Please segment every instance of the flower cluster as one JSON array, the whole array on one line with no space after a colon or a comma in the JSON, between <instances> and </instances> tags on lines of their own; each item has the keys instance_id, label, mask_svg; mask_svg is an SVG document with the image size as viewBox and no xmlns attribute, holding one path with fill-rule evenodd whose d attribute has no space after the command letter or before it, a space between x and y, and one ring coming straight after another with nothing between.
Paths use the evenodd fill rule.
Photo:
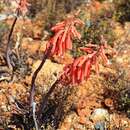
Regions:
<instances>
[{"instance_id":1,"label":"flower cluster","mask_svg":"<svg viewBox=\"0 0 130 130\"><path fill-rule=\"evenodd\" d=\"M101 46L93 44L90 43L85 46L87 47L80 47L80 50L86 52L86 55L83 55L77 58L73 59L73 62L70 64L66 66L65 66L63 75L61 76L61 80L62 78L66 83L66 81L73 84L81 83L84 80L89 78L91 70L93 65L95 66L96 73L99 74L99 59L102 58L105 64L109 64L109 60L107 58L105 54L105 49L107 46L107 41L103 38L105 37L101 36ZM63 56L66 51L68 50L72 50L72 40L75 38L81 39L81 34L77 31L76 26L82 26L84 23L79 19L73 16L70 17L62 22L58 23L53 27L51 29L54 33L54 34L50 39L47 44L46 50L48 50L49 47L52 46L51 53L51 55L54 55Z\"/></svg>"},{"instance_id":2,"label":"flower cluster","mask_svg":"<svg viewBox=\"0 0 130 130\"><path fill-rule=\"evenodd\" d=\"M18 8L17 9L23 14L21 15L25 15L27 13L28 9L27 7L29 6L29 2L28 4L27 0L20 0L20 2L18 4Z\"/></svg>"},{"instance_id":3,"label":"flower cluster","mask_svg":"<svg viewBox=\"0 0 130 130\"><path fill-rule=\"evenodd\" d=\"M105 45L101 45L99 48L97 45L88 44L88 46L86 47L82 47L80 48L81 50L86 52L87 54L88 55L84 55L79 57L75 59L74 60L72 64L65 67L65 76L66 74L68 78L69 77L71 81L69 81L73 84L79 83L83 81L84 79L88 79L89 78L92 66L95 65L95 69L97 74L99 73L99 57L101 57L102 58L104 63L107 64L109 64L109 60L107 58L105 54Z\"/></svg>"},{"instance_id":4,"label":"flower cluster","mask_svg":"<svg viewBox=\"0 0 130 130\"><path fill-rule=\"evenodd\" d=\"M80 19L73 17L69 17L68 19L62 22L58 23L53 27L50 29L54 32L54 36L52 37L51 38L48 43L47 45L47 49L50 45L54 45L53 46L51 53L52 55L56 55L63 56L66 51L68 50L72 50L72 40L73 38L77 38L79 39L81 38L81 34L77 31L75 26L78 26L76 25L80 26L84 24Z\"/></svg>"},{"instance_id":5,"label":"flower cluster","mask_svg":"<svg viewBox=\"0 0 130 130\"><path fill-rule=\"evenodd\" d=\"M7 2L11 4L11 7L14 9L12 10L16 12L17 11L24 16L26 15L24 14L26 14L28 10L28 6L31 5L26 1L28 0L9 0L4 2L7 3Z\"/></svg>"}]
</instances>

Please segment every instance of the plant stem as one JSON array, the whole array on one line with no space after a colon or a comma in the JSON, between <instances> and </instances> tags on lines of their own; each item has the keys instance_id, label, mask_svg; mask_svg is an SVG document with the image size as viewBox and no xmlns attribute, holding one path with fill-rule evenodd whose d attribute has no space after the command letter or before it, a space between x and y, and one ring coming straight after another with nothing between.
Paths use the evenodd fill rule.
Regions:
<instances>
[{"instance_id":1,"label":"plant stem","mask_svg":"<svg viewBox=\"0 0 130 130\"><path fill-rule=\"evenodd\" d=\"M8 66L10 70L13 70L13 66L11 64L10 55L11 51L10 53L11 50L10 49L11 41L10 43L11 39L14 29L16 23L19 15L19 10L17 10L16 16L11 27L11 28L8 38L6 52L6 61Z\"/></svg>"},{"instance_id":2,"label":"plant stem","mask_svg":"<svg viewBox=\"0 0 130 130\"><path fill-rule=\"evenodd\" d=\"M38 114L38 118L40 123L38 124L41 126L42 121L41 123L42 119L42 113L44 113L45 108L48 101L49 96L50 96L56 87L59 82L60 82L60 78L58 78L53 84L45 96L42 100L42 103L41 101L40 106ZM60 75L60 77L61 77L61 76Z\"/></svg>"},{"instance_id":3,"label":"plant stem","mask_svg":"<svg viewBox=\"0 0 130 130\"><path fill-rule=\"evenodd\" d=\"M45 54L43 56L42 61L38 67L35 71L32 77L31 85L30 94L30 108L33 108L29 111L31 112L31 110L33 114L33 118L35 125L36 130L38 130L38 124L36 120L35 109L34 104L35 104L34 100L35 90L35 83L37 76L44 64L46 60L50 55L52 47L52 44L45 52Z\"/></svg>"},{"instance_id":4,"label":"plant stem","mask_svg":"<svg viewBox=\"0 0 130 130\"><path fill-rule=\"evenodd\" d=\"M33 108L33 118L36 130L40 130L38 128L38 126L35 113L36 111L36 103L34 101L32 106Z\"/></svg>"},{"instance_id":5,"label":"plant stem","mask_svg":"<svg viewBox=\"0 0 130 130\"><path fill-rule=\"evenodd\" d=\"M49 97L53 91L56 87L56 86L59 82L59 79L57 79L53 84L45 96L41 103L41 109L40 109L43 113L45 108L45 107Z\"/></svg>"},{"instance_id":6,"label":"plant stem","mask_svg":"<svg viewBox=\"0 0 130 130\"><path fill-rule=\"evenodd\" d=\"M46 60L50 55L52 47L52 44L46 51L44 55L43 56L42 61L39 66L34 73L32 77L31 85L30 94L30 106L31 108L34 101L35 89L35 82L38 74L44 64Z\"/></svg>"}]
</instances>

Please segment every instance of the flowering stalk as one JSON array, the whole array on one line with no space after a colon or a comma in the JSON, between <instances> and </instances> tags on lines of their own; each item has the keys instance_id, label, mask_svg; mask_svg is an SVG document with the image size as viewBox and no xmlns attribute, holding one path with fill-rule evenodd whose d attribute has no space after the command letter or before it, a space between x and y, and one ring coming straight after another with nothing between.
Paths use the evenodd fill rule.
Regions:
<instances>
[{"instance_id":1,"label":"flowering stalk","mask_svg":"<svg viewBox=\"0 0 130 130\"><path fill-rule=\"evenodd\" d=\"M44 64L46 59L50 56L56 55L63 56L66 51L68 50L72 50L72 40L73 38L77 38L80 39L81 37L80 33L76 30L75 25L83 25L83 22L79 19L73 18L75 17L71 17L66 20L62 22L57 24L53 27L50 29L54 32L54 36L51 37L47 44L46 51L45 49L45 54L43 58L41 63L37 69L34 73L32 78L30 94L30 107L32 107L32 105L34 102L35 86L35 82L37 75L41 69ZM39 119L40 121L42 117L41 117L47 102L49 97L54 90L57 85L61 80L61 77L65 74L61 74L61 75L55 82L51 87L48 92L45 96L41 103L41 105L38 114ZM39 125L41 125L40 123Z\"/></svg>"},{"instance_id":2,"label":"flowering stalk","mask_svg":"<svg viewBox=\"0 0 130 130\"><path fill-rule=\"evenodd\" d=\"M101 57L102 58L104 63L107 64L109 64L109 60L107 58L105 54L105 45L101 45L98 49L98 47L99 46L95 45L90 44L90 45L87 46L89 47L82 47L80 48L81 50L86 52L87 54L88 55L84 55L79 57L75 59L74 60L72 64L65 67L64 72L65 70L65 75L68 77L70 77L70 83L75 84L81 83L84 79L88 79L89 78L92 66L95 65L95 69L97 74L99 74L99 57Z\"/></svg>"},{"instance_id":3,"label":"flowering stalk","mask_svg":"<svg viewBox=\"0 0 130 130\"><path fill-rule=\"evenodd\" d=\"M10 47L11 45L11 41L10 43L11 39L15 26L16 23L20 14L20 13L25 15L26 11L27 13L27 8L28 4L26 0L20 0L20 1L17 6L16 11L16 15L12 25L11 28L8 38L7 42L6 55L6 61L8 66L11 71L13 71L13 66L12 66L10 57L11 51Z\"/></svg>"},{"instance_id":4,"label":"flowering stalk","mask_svg":"<svg viewBox=\"0 0 130 130\"><path fill-rule=\"evenodd\" d=\"M60 76L52 85L49 90L46 94L44 98L42 100L40 104L40 106L38 114L39 123L41 124L38 125L41 125L42 121L41 123L42 120L42 113L44 113L45 108L48 101L49 96L52 94L58 83L59 85L60 81L60 78L63 76Z\"/></svg>"},{"instance_id":5,"label":"flowering stalk","mask_svg":"<svg viewBox=\"0 0 130 130\"><path fill-rule=\"evenodd\" d=\"M6 61L9 68L9 69L13 71L13 67L10 60L10 54L11 52L10 47L11 41L10 43L11 39L15 25L17 21L19 14L19 10L17 10L16 15L16 16L12 25L11 28L8 38L6 52Z\"/></svg>"},{"instance_id":6,"label":"flowering stalk","mask_svg":"<svg viewBox=\"0 0 130 130\"><path fill-rule=\"evenodd\" d=\"M38 130L38 125L36 119L35 112L35 108L34 110L35 106L34 108L35 100L34 102L35 90L35 83L37 76L39 72L43 66L46 60L47 59L48 59L51 53L52 45L46 50L46 51L44 55L43 56L42 61L38 67L35 71L32 77L31 85L30 94L30 112L34 113L33 114L33 118L35 125L36 130Z\"/></svg>"},{"instance_id":7,"label":"flowering stalk","mask_svg":"<svg viewBox=\"0 0 130 130\"><path fill-rule=\"evenodd\" d=\"M66 51L68 50L72 50L72 40L75 38L81 39L81 35L76 29L77 24L78 26L82 26L84 23L79 19L71 16L71 17L68 18L62 22L58 23L53 27L50 29L54 32L54 36L50 38L50 39L47 45L47 49L52 43L53 45L53 49L52 47L51 55L56 55L63 56Z\"/></svg>"},{"instance_id":8,"label":"flowering stalk","mask_svg":"<svg viewBox=\"0 0 130 130\"><path fill-rule=\"evenodd\" d=\"M52 48L52 44L46 51L44 55L43 56L42 61L39 66L34 73L32 77L31 85L30 94L30 106L31 108L34 101L35 89L35 83L37 76L39 72L43 66L47 58L49 58L49 57L51 53Z\"/></svg>"}]
</instances>

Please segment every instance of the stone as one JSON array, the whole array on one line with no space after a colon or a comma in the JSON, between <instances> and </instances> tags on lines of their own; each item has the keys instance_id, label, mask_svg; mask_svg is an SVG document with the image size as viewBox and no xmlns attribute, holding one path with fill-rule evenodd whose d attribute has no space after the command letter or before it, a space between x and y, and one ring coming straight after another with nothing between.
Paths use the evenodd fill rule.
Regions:
<instances>
[{"instance_id":1,"label":"stone","mask_svg":"<svg viewBox=\"0 0 130 130\"><path fill-rule=\"evenodd\" d=\"M109 121L109 118L110 116L107 110L102 108L98 108L96 109L95 109L90 117L90 119L94 122L105 121Z\"/></svg>"}]
</instances>

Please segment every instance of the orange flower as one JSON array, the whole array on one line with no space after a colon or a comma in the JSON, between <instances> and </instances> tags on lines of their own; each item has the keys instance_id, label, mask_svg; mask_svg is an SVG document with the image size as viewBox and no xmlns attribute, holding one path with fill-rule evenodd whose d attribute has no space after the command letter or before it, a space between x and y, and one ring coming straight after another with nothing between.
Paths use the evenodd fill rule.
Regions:
<instances>
[{"instance_id":1,"label":"orange flower","mask_svg":"<svg viewBox=\"0 0 130 130\"><path fill-rule=\"evenodd\" d=\"M27 1L27 0L20 0L19 5L18 3L18 8L17 8L24 16L27 12L28 10L27 6L28 8L29 4Z\"/></svg>"},{"instance_id":2,"label":"orange flower","mask_svg":"<svg viewBox=\"0 0 130 130\"><path fill-rule=\"evenodd\" d=\"M47 45L47 49L50 45L51 44L53 44L53 47L51 53L52 55L57 54L55 55L63 56L66 51L68 50L72 50L72 42L73 38L77 38L79 39L81 38L81 34L76 30L75 26L79 25L80 26L84 24L80 19L73 17L69 17L68 19L62 22L58 23L53 27L51 29L54 33L54 35L50 40Z\"/></svg>"},{"instance_id":3,"label":"orange flower","mask_svg":"<svg viewBox=\"0 0 130 130\"><path fill-rule=\"evenodd\" d=\"M87 80L89 78L92 66L95 65L95 70L98 75L99 73L99 57L102 57L103 60L106 65L109 61L106 56L105 54L104 45L99 46L101 47L91 45L87 45L90 47L85 47L79 48L82 50L88 53L86 54L88 55L84 55L79 57L75 59L74 60L72 64L67 67L65 67L65 73L70 79L72 84L75 84L80 83L84 80Z\"/></svg>"}]
</instances>

